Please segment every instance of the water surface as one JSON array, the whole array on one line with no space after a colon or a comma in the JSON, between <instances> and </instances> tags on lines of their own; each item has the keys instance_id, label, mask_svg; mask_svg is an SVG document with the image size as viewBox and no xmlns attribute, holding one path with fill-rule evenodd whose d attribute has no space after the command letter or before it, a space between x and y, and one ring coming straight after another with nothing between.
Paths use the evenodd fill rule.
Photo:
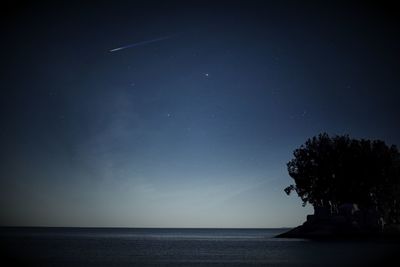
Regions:
<instances>
[{"instance_id":1,"label":"water surface","mask_svg":"<svg viewBox=\"0 0 400 267\"><path fill-rule=\"evenodd\" d=\"M273 238L278 234L283 232L287 229L149 229L127 228L1 228L0 233L0 238L2 262L10 266L16 265L31 266L283 266L381 266L399 254L399 243L393 241L389 242L377 241L312 241L300 239L289 239Z\"/></svg>"}]
</instances>

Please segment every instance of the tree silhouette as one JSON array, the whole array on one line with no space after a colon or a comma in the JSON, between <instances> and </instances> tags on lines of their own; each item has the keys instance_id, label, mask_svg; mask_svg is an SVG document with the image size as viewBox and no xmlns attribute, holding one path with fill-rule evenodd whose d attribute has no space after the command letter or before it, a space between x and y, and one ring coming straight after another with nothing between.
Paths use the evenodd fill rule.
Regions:
<instances>
[{"instance_id":1,"label":"tree silhouette","mask_svg":"<svg viewBox=\"0 0 400 267\"><path fill-rule=\"evenodd\" d=\"M356 203L361 210L374 209L384 219L385 223L400 223L400 155L398 149L393 145L389 147L382 141L378 140L352 139L347 135L330 137L326 132L309 139L299 148L294 151L294 158L287 165L289 175L295 180L295 185L288 186L285 191L288 195L294 190L302 200L304 205L309 203L316 207L328 208L333 211L337 211L339 206L345 203Z\"/></svg>"}]
</instances>

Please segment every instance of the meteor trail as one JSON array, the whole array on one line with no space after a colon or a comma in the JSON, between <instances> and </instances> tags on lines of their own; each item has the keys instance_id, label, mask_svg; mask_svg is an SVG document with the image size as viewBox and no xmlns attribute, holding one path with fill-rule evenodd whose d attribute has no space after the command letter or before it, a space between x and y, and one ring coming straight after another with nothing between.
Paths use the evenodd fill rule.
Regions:
<instances>
[{"instance_id":1,"label":"meteor trail","mask_svg":"<svg viewBox=\"0 0 400 267\"><path fill-rule=\"evenodd\" d=\"M170 38L174 36L175 35L170 35L168 36L161 37L154 39L148 40L135 43L120 47L109 50L109 52L114 52L125 49L135 47L144 45L148 44L165 40Z\"/></svg>"}]
</instances>

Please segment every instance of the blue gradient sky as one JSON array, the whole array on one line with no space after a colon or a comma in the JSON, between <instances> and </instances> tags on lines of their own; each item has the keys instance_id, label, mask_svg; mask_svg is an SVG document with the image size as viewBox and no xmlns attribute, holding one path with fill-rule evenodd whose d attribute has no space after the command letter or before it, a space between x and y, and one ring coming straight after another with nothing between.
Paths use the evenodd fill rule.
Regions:
<instances>
[{"instance_id":1,"label":"blue gradient sky","mask_svg":"<svg viewBox=\"0 0 400 267\"><path fill-rule=\"evenodd\" d=\"M349 134L353 137L381 139L390 144L400 144L399 109L399 35L398 19L388 6L324 3L264 2L145 2L119 3L106 1L94 6L76 3L27 5L20 7L7 6L10 15L2 18L7 42L2 45L1 82L0 225L166 227L275 227L294 226L303 222L311 207L301 207L301 201L295 196L286 196L282 189L292 182L286 171L286 163L292 158L292 152L308 138L321 132L333 134ZM112 52L114 48L127 46L136 43L143 44ZM165 36L172 36L167 39L145 43Z\"/></svg>"}]
</instances>

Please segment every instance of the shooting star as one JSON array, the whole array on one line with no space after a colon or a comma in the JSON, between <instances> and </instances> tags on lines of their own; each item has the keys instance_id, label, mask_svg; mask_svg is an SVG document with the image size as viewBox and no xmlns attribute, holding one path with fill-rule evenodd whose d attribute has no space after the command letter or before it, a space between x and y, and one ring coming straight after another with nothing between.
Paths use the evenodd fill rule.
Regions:
<instances>
[{"instance_id":1,"label":"shooting star","mask_svg":"<svg viewBox=\"0 0 400 267\"><path fill-rule=\"evenodd\" d=\"M109 50L109 52L114 52L129 48L140 46L152 43L161 41L172 38L175 35L168 35L170 36L166 36L154 39L143 41L135 43L120 47Z\"/></svg>"}]
</instances>

